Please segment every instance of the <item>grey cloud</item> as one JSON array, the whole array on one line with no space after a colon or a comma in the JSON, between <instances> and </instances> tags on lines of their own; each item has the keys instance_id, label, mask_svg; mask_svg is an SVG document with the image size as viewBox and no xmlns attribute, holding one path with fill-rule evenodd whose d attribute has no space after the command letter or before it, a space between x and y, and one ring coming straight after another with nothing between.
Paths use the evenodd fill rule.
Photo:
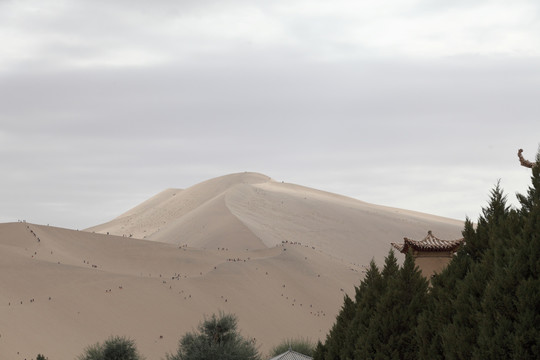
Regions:
<instances>
[{"instance_id":1,"label":"grey cloud","mask_svg":"<svg viewBox=\"0 0 540 360\"><path fill-rule=\"evenodd\" d=\"M506 120L509 115L532 125L530 114L537 111L538 86L534 76L540 71L534 63L510 62L485 71L482 62L465 67L443 64L434 64L404 66L397 63L389 63L385 66L361 62L352 64L297 67L234 65L179 68L172 67L131 71L90 71L4 76L0 90L4 105L1 111L7 119L4 126L24 127L24 116L35 117L39 113L43 123L35 124L40 132L82 129L82 134L99 132L102 124L110 129L102 135L125 133L147 135L159 131L159 126L169 126L189 134L200 128L195 122L214 125L219 130L228 131L226 123L250 127L255 123L292 126L310 121L315 129L328 120L362 132L364 122L370 129L385 128L387 133L409 126L422 126L427 129L447 123L460 124L474 130L483 130L487 115L492 125ZM392 122L393 127L385 127L385 120ZM128 127L121 119L132 119ZM381 120L377 122L370 121L373 116ZM523 80L522 71L530 74Z\"/></svg>"}]
</instances>

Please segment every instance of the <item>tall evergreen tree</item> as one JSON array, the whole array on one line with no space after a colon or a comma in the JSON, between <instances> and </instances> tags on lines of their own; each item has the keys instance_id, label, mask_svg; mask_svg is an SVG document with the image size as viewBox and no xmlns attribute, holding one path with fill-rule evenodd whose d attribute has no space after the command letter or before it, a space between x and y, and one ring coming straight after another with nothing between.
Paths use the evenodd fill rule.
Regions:
<instances>
[{"instance_id":1,"label":"tall evergreen tree","mask_svg":"<svg viewBox=\"0 0 540 360\"><path fill-rule=\"evenodd\" d=\"M516 291L516 310L517 314L515 322L514 342L513 346L515 358L528 359L540 359L540 313L537 309L540 309L540 150L536 157L536 165L532 169L531 185L528 190L528 196L518 196L522 206L521 213L524 219L523 231L520 246L516 254L512 268L522 280L519 284Z\"/></svg>"},{"instance_id":2,"label":"tall evergreen tree","mask_svg":"<svg viewBox=\"0 0 540 360\"><path fill-rule=\"evenodd\" d=\"M417 338L421 345L419 349L419 359L463 359L470 358L475 350L479 331L478 322L481 315L481 304L486 286L492 277L496 252L495 248L503 242L505 231L501 230L506 227L510 211L506 203L506 198L498 182L496 187L492 190L488 206L483 209L476 228L467 218L463 232L465 244L458 252L446 269L432 278L432 285L425 312L420 316L419 325L416 332Z\"/></svg>"},{"instance_id":3,"label":"tall evergreen tree","mask_svg":"<svg viewBox=\"0 0 540 360\"><path fill-rule=\"evenodd\" d=\"M393 250L390 250L385 260L383 269L379 276L373 261L370 267L370 272L374 275L363 281L363 286L360 287L363 291L365 297L359 306L358 323L360 327L349 332L356 332L356 339L349 339L349 341L355 343L354 358L373 358L375 353L378 339L378 333L372 327L374 323L374 319L377 315L380 303L390 286L394 286L394 279L398 276L399 270L399 266Z\"/></svg>"},{"instance_id":4,"label":"tall evergreen tree","mask_svg":"<svg viewBox=\"0 0 540 360\"><path fill-rule=\"evenodd\" d=\"M355 301L347 297L340 315L340 328L335 326L328 336L325 344L319 343L315 355L315 360L363 359L540 359L540 246L540 151L536 163L532 168L532 184L526 196L517 194L522 207L516 210L509 207L499 183L492 190L487 208L483 208L476 226L467 218L463 232L465 243L444 270L432 278L429 290L426 281L415 266L412 256L408 254L401 269L392 251L387 257L381 273L373 262L365 278L356 290Z\"/></svg>"},{"instance_id":5,"label":"tall evergreen tree","mask_svg":"<svg viewBox=\"0 0 540 360\"><path fill-rule=\"evenodd\" d=\"M514 359L540 359L540 313L538 309L540 309L540 279L532 277L521 282L518 287L516 294L517 301L516 306L516 317L514 326L513 341L512 347Z\"/></svg>"},{"instance_id":6,"label":"tall evergreen tree","mask_svg":"<svg viewBox=\"0 0 540 360\"><path fill-rule=\"evenodd\" d=\"M313 359L316 360L325 360L327 352L326 346L319 340L315 348L314 354L313 355Z\"/></svg>"},{"instance_id":7,"label":"tall evergreen tree","mask_svg":"<svg viewBox=\"0 0 540 360\"><path fill-rule=\"evenodd\" d=\"M324 360L337 360L341 359L340 354L345 345L347 331L355 314L356 309L355 302L346 294L344 298L344 303L340 312L337 317L335 322L328 335L324 346L325 352Z\"/></svg>"},{"instance_id":8,"label":"tall evergreen tree","mask_svg":"<svg viewBox=\"0 0 540 360\"><path fill-rule=\"evenodd\" d=\"M391 249L385 259L385 263L381 274L382 274L383 279L385 284L385 286L398 274L399 270L399 266L393 250Z\"/></svg>"},{"instance_id":9,"label":"tall evergreen tree","mask_svg":"<svg viewBox=\"0 0 540 360\"><path fill-rule=\"evenodd\" d=\"M494 275L492 280L488 285L482 304L483 310L480 323L480 331L475 358L479 359L488 357L495 359L511 358L520 359L536 359L540 357L537 340L540 336L540 323L537 309L540 302L540 290L538 286L540 247L540 167L536 166L532 168L532 185L528 191L528 196L518 195L522 207L507 224L507 232L503 236L509 240L500 243L494 262ZM539 154L536 161L540 160Z\"/></svg>"},{"instance_id":10,"label":"tall evergreen tree","mask_svg":"<svg viewBox=\"0 0 540 360\"><path fill-rule=\"evenodd\" d=\"M378 302L374 315L371 319L366 339L370 347L369 351L358 352L358 358L365 357L375 359L417 359L418 346L415 335L418 316L423 310L427 293L428 283L414 263L414 258L410 252L406 257L404 264L395 275L389 278L385 291Z\"/></svg>"},{"instance_id":11,"label":"tall evergreen tree","mask_svg":"<svg viewBox=\"0 0 540 360\"><path fill-rule=\"evenodd\" d=\"M446 359L470 359L475 348L477 339L479 314L481 306L481 301L489 275L482 264L473 264L465 277L458 285L456 289L457 292L455 301L451 305L454 309L453 315L450 322L444 325L439 331L443 351Z\"/></svg>"},{"instance_id":12,"label":"tall evergreen tree","mask_svg":"<svg viewBox=\"0 0 540 360\"><path fill-rule=\"evenodd\" d=\"M379 270L374 261L372 260L364 278L359 287L356 288L356 311L353 319L347 331L344 346L340 354L341 359L354 359L358 347L364 346L362 342L368 330L370 320L373 316L378 302L384 290L384 283L382 275Z\"/></svg>"}]
</instances>

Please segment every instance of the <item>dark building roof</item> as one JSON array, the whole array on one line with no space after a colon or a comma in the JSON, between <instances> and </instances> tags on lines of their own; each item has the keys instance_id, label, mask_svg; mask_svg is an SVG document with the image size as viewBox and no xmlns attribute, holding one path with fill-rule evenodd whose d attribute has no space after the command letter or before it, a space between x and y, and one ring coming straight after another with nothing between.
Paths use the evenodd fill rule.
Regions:
<instances>
[{"instance_id":1,"label":"dark building roof","mask_svg":"<svg viewBox=\"0 0 540 360\"><path fill-rule=\"evenodd\" d=\"M393 247L403 253L407 253L411 247L414 251L437 252L455 252L464 241L464 238L453 240L442 240L434 236L431 231L428 231L428 235L424 239L419 241L410 239L405 237L404 239L404 243L400 244L395 243L391 243Z\"/></svg>"},{"instance_id":2,"label":"dark building roof","mask_svg":"<svg viewBox=\"0 0 540 360\"><path fill-rule=\"evenodd\" d=\"M313 358L303 354L296 352L292 350L288 350L288 351L270 359L271 360L313 360Z\"/></svg>"}]
</instances>

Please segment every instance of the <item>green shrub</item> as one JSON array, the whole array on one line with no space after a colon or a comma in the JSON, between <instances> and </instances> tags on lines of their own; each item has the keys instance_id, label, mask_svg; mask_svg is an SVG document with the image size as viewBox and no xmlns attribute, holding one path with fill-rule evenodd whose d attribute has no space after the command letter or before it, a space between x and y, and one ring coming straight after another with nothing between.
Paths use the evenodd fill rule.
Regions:
<instances>
[{"instance_id":1,"label":"green shrub","mask_svg":"<svg viewBox=\"0 0 540 360\"><path fill-rule=\"evenodd\" d=\"M279 344L271 349L269 357L271 358L279 355L289 350L289 349L302 354L312 357L315 349L315 344L307 338L299 337L297 338L289 338L284 340Z\"/></svg>"},{"instance_id":2,"label":"green shrub","mask_svg":"<svg viewBox=\"0 0 540 360\"><path fill-rule=\"evenodd\" d=\"M241 336L237 329L237 319L234 315L220 313L219 316L213 315L198 326L198 332L187 333L180 339L178 349L176 354L166 354L166 360L260 360L260 356L255 346L255 341L247 339Z\"/></svg>"},{"instance_id":3,"label":"green shrub","mask_svg":"<svg viewBox=\"0 0 540 360\"><path fill-rule=\"evenodd\" d=\"M123 337L115 336L110 336L103 344L97 343L86 348L83 354L78 357L78 360L145 360L137 351L134 340Z\"/></svg>"}]
</instances>

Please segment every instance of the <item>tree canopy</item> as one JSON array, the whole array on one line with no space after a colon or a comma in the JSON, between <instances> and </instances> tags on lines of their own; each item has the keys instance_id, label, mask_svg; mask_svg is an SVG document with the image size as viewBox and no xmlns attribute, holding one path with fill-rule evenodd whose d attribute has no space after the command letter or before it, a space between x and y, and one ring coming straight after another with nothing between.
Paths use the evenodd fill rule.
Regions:
<instances>
[{"instance_id":1,"label":"tree canopy","mask_svg":"<svg viewBox=\"0 0 540 360\"><path fill-rule=\"evenodd\" d=\"M78 360L145 360L139 353L136 347L134 340L118 336L111 336L101 344L102 343L97 343L86 348L84 352L78 358Z\"/></svg>"},{"instance_id":2,"label":"tree canopy","mask_svg":"<svg viewBox=\"0 0 540 360\"><path fill-rule=\"evenodd\" d=\"M217 317L214 313L210 318L205 319L198 327L198 331L186 333L180 340L178 349L176 354L166 354L166 360L260 360L260 356L253 340L247 339L242 336L237 329L237 319L234 315L220 313Z\"/></svg>"}]
</instances>

